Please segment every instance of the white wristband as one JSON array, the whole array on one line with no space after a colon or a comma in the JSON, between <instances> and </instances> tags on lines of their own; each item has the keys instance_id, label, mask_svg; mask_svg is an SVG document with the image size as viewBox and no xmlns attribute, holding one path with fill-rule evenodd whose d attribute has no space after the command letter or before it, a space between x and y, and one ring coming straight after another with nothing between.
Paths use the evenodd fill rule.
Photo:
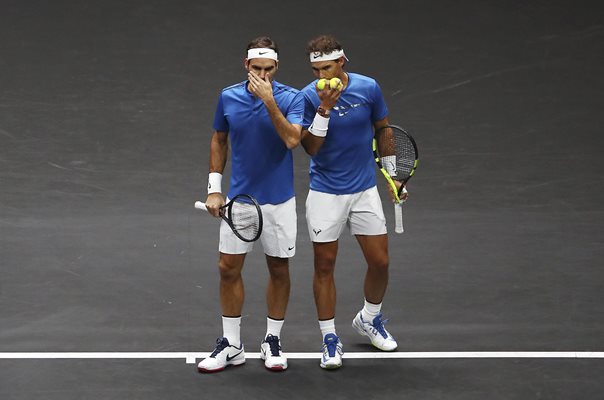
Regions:
<instances>
[{"instance_id":1,"label":"white wristband","mask_svg":"<svg viewBox=\"0 0 604 400\"><path fill-rule=\"evenodd\" d=\"M381 158L381 161L382 165L391 177L396 175L396 155L388 155L390 156L385 156Z\"/></svg>"},{"instance_id":2,"label":"white wristband","mask_svg":"<svg viewBox=\"0 0 604 400\"><path fill-rule=\"evenodd\" d=\"M211 172L210 174L209 172L208 183L208 194L217 193L221 193L222 191L221 187L222 179L222 174L215 172Z\"/></svg>"},{"instance_id":3,"label":"white wristband","mask_svg":"<svg viewBox=\"0 0 604 400\"><path fill-rule=\"evenodd\" d=\"M313 122L308 129L311 134L318 137L326 137L328 128L329 121L329 117L323 117L317 113L314 118Z\"/></svg>"}]
</instances>

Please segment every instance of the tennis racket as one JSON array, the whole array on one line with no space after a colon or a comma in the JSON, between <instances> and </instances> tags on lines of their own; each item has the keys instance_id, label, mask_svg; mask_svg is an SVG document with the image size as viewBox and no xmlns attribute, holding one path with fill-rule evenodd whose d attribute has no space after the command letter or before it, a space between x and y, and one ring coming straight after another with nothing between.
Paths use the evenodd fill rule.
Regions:
<instances>
[{"instance_id":1,"label":"tennis racket","mask_svg":"<svg viewBox=\"0 0 604 400\"><path fill-rule=\"evenodd\" d=\"M262 232L263 221L261 209L258 203L252 196L244 194L237 195L226 204L220 208L220 216L229 226L235 235L244 242L252 242L257 240L260 236ZM195 208L207 211L206 204L200 201L195 201Z\"/></svg>"},{"instance_id":2,"label":"tennis racket","mask_svg":"<svg viewBox=\"0 0 604 400\"><path fill-rule=\"evenodd\" d=\"M395 216L395 233L404 233L402 211L402 202L400 197L406 190L404 187L406 183L413 175L418 165L419 160L417 146L412 136L401 127L394 125L389 125L379 129L376 134L373 140L373 151L376 164L390 185L395 198L394 208ZM398 190L393 180L401 181L402 185Z\"/></svg>"}]
</instances>

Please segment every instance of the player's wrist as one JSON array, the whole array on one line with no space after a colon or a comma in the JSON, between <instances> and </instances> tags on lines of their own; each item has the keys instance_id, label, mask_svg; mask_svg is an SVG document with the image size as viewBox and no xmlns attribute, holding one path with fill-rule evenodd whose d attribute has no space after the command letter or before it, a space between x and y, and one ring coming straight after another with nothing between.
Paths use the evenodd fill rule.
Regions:
<instances>
[{"instance_id":1,"label":"player's wrist","mask_svg":"<svg viewBox=\"0 0 604 400\"><path fill-rule=\"evenodd\" d=\"M329 118L331 110L331 107L327 107L322 105L320 105L317 109L316 113L325 118Z\"/></svg>"},{"instance_id":2,"label":"player's wrist","mask_svg":"<svg viewBox=\"0 0 604 400\"><path fill-rule=\"evenodd\" d=\"M391 177L396 176L396 155L387 155L389 156L384 156L381 158L381 162L383 166L386 171Z\"/></svg>"},{"instance_id":3,"label":"player's wrist","mask_svg":"<svg viewBox=\"0 0 604 400\"><path fill-rule=\"evenodd\" d=\"M329 113L327 116L321 115L318 110L313 121L309 128L309 132L315 136L324 138L327 134L328 127L329 121Z\"/></svg>"},{"instance_id":4,"label":"player's wrist","mask_svg":"<svg viewBox=\"0 0 604 400\"><path fill-rule=\"evenodd\" d=\"M269 108L272 107L278 107L277 103L272 94L271 92L270 94L269 94L263 98L262 97L263 104L264 102L265 107Z\"/></svg>"},{"instance_id":5,"label":"player's wrist","mask_svg":"<svg viewBox=\"0 0 604 400\"><path fill-rule=\"evenodd\" d=\"M208 178L208 195L214 193L222 193L222 187L221 189L222 179L222 174L220 173L214 172L210 172Z\"/></svg>"}]
</instances>

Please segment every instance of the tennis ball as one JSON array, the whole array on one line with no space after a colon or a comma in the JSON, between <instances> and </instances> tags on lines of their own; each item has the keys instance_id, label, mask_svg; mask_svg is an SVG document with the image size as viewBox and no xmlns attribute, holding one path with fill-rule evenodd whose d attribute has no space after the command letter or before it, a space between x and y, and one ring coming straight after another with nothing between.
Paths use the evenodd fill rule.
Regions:
<instances>
[{"instance_id":1,"label":"tennis ball","mask_svg":"<svg viewBox=\"0 0 604 400\"><path fill-rule=\"evenodd\" d=\"M327 85L328 80L323 78L324 79L319 79L316 85L317 89L322 90L324 90L326 85Z\"/></svg>"},{"instance_id":2,"label":"tennis ball","mask_svg":"<svg viewBox=\"0 0 604 400\"><path fill-rule=\"evenodd\" d=\"M330 88L333 89L342 90L343 86L343 85L340 79L336 77L333 77L329 82Z\"/></svg>"}]
</instances>

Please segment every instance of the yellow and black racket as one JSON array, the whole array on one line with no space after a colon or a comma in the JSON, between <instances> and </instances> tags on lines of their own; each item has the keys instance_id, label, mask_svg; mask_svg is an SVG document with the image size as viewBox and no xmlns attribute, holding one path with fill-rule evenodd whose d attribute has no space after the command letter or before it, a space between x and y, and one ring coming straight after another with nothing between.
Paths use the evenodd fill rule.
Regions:
<instances>
[{"instance_id":1,"label":"yellow and black racket","mask_svg":"<svg viewBox=\"0 0 604 400\"><path fill-rule=\"evenodd\" d=\"M376 164L390 185L395 198L394 208L395 216L395 233L404 233L402 213L402 202L400 197L405 189L405 184L413 175L418 165L419 159L417 146L415 141L411 135L401 127L392 124L381 128L377 131L373 140L373 151ZM401 182L400 189L397 188L394 180Z\"/></svg>"}]
</instances>

